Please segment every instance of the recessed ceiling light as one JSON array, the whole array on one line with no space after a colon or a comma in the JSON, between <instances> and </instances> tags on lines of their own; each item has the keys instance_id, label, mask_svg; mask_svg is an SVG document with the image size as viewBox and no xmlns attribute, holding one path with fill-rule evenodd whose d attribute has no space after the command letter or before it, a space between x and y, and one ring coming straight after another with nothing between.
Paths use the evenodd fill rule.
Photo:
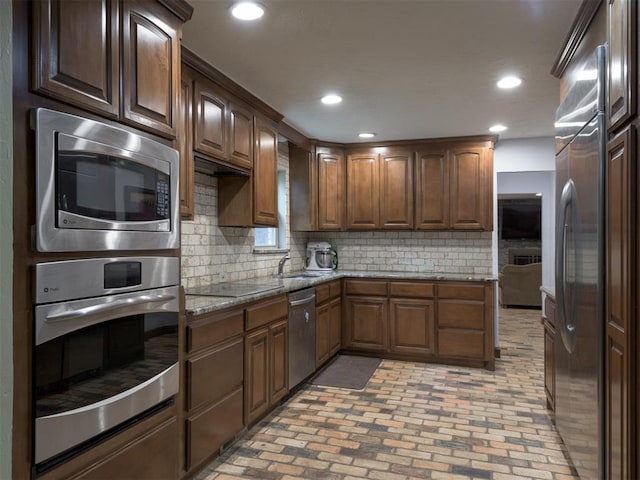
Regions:
<instances>
[{"instance_id":1,"label":"recessed ceiling light","mask_svg":"<svg viewBox=\"0 0 640 480\"><path fill-rule=\"evenodd\" d=\"M358 134L358 136L361 138L372 138L376 136L376 133L370 132L363 132Z\"/></svg>"},{"instance_id":2,"label":"recessed ceiling light","mask_svg":"<svg viewBox=\"0 0 640 480\"><path fill-rule=\"evenodd\" d=\"M335 104L342 102L342 98L340 95L334 94L329 94L322 97L321 102L328 105Z\"/></svg>"},{"instance_id":3,"label":"recessed ceiling light","mask_svg":"<svg viewBox=\"0 0 640 480\"><path fill-rule=\"evenodd\" d=\"M234 17L238 19L247 21L254 20L261 18L264 14L264 10L262 6L254 2L247 1L243 1L235 4L232 8L231 12Z\"/></svg>"},{"instance_id":4,"label":"recessed ceiling light","mask_svg":"<svg viewBox=\"0 0 640 480\"><path fill-rule=\"evenodd\" d=\"M518 86L523 82L520 78L513 76L507 76L500 79L497 83L498 88L507 89L514 88Z\"/></svg>"},{"instance_id":5,"label":"recessed ceiling light","mask_svg":"<svg viewBox=\"0 0 640 480\"><path fill-rule=\"evenodd\" d=\"M498 132L502 132L508 129L507 128L507 127L503 125L497 124L499 125L495 125L489 128L489 131L496 133Z\"/></svg>"}]
</instances>

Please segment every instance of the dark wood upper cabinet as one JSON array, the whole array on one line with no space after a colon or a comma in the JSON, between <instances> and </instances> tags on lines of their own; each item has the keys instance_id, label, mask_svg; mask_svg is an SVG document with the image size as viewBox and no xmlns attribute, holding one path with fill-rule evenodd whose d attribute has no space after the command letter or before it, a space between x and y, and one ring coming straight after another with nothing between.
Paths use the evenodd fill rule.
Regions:
<instances>
[{"instance_id":1,"label":"dark wood upper cabinet","mask_svg":"<svg viewBox=\"0 0 640 480\"><path fill-rule=\"evenodd\" d=\"M180 119L178 133L178 144L180 156L180 174L179 178L180 192L180 213L182 218L187 219L192 219L194 212L194 170L193 147L193 128L192 115L194 82L190 75L183 69L181 77L180 104Z\"/></svg>"},{"instance_id":2,"label":"dark wood upper cabinet","mask_svg":"<svg viewBox=\"0 0 640 480\"><path fill-rule=\"evenodd\" d=\"M416 159L416 228L420 230L446 230L449 226L449 158L447 149L419 150Z\"/></svg>"},{"instance_id":3,"label":"dark wood upper cabinet","mask_svg":"<svg viewBox=\"0 0 640 480\"><path fill-rule=\"evenodd\" d=\"M253 113L248 109L230 102L229 109L229 151L230 161L237 166L250 170L253 166L253 130L254 120Z\"/></svg>"},{"instance_id":4,"label":"dark wood upper cabinet","mask_svg":"<svg viewBox=\"0 0 640 480\"><path fill-rule=\"evenodd\" d=\"M119 112L119 80L120 76L119 55L119 2L115 0L92 0L73 2L58 0L44 0L33 4L36 59L33 86L34 90L72 104L117 119Z\"/></svg>"},{"instance_id":5,"label":"dark wood upper cabinet","mask_svg":"<svg viewBox=\"0 0 640 480\"><path fill-rule=\"evenodd\" d=\"M255 123L254 136L255 148L254 152L253 189L253 220L255 225L278 226L277 183L277 168L278 158L277 131L271 123L260 118L256 118Z\"/></svg>"},{"instance_id":6,"label":"dark wood upper cabinet","mask_svg":"<svg viewBox=\"0 0 640 480\"><path fill-rule=\"evenodd\" d=\"M409 151L394 151L388 153L380 154L379 158L380 176L380 228L385 229L412 229L414 225L414 199L413 195L414 185L414 154Z\"/></svg>"},{"instance_id":7,"label":"dark wood upper cabinet","mask_svg":"<svg viewBox=\"0 0 640 480\"><path fill-rule=\"evenodd\" d=\"M376 229L379 225L380 213L379 190L379 175L378 154L374 153L347 154L347 229Z\"/></svg>"},{"instance_id":8,"label":"dark wood upper cabinet","mask_svg":"<svg viewBox=\"0 0 640 480\"><path fill-rule=\"evenodd\" d=\"M480 147L458 147L450 149L450 228L456 230L492 230L492 207L492 162L487 153L487 149Z\"/></svg>"},{"instance_id":9,"label":"dark wood upper cabinet","mask_svg":"<svg viewBox=\"0 0 640 480\"><path fill-rule=\"evenodd\" d=\"M253 170L250 176L222 176L218 178L218 225L223 226L247 227L260 226L278 227L278 181L277 177L278 159L278 135L275 126L268 120L256 116L254 128Z\"/></svg>"},{"instance_id":10,"label":"dark wood upper cabinet","mask_svg":"<svg viewBox=\"0 0 640 480\"><path fill-rule=\"evenodd\" d=\"M317 208L318 230L342 230L344 227L345 201L345 162L344 155L335 151L318 153L318 201Z\"/></svg>"},{"instance_id":11,"label":"dark wood upper cabinet","mask_svg":"<svg viewBox=\"0 0 640 480\"><path fill-rule=\"evenodd\" d=\"M195 86L195 100L194 113L195 117L194 132L194 150L208 156L223 160L227 160L227 131L228 127L227 122L227 115L228 107L226 99L208 82L200 79L196 79Z\"/></svg>"},{"instance_id":12,"label":"dark wood upper cabinet","mask_svg":"<svg viewBox=\"0 0 640 480\"><path fill-rule=\"evenodd\" d=\"M607 93L608 123L609 131L615 131L635 115L637 102L634 96L636 85L637 68L636 63L636 38L637 34L636 1L632 0L608 0L607 23L607 39L609 47L608 54L608 86Z\"/></svg>"},{"instance_id":13,"label":"dark wood upper cabinet","mask_svg":"<svg viewBox=\"0 0 640 480\"><path fill-rule=\"evenodd\" d=\"M181 20L158 2L101 0L73 1L46 0L34 3L35 65L33 84L34 90L57 99L165 137L175 138L179 113Z\"/></svg>"},{"instance_id":14,"label":"dark wood upper cabinet","mask_svg":"<svg viewBox=\"0 0 640 480\"><path fill-rule=\"evenodd\" d=\"M180 56L180 35L181 23L178 18L167 13L163 6L156 3L130 0L123 2L122 20L123 56L123 118L128 123L173 137L176 135L180 79L180 63L176 61Z\"/></svg>"}]
</instances>

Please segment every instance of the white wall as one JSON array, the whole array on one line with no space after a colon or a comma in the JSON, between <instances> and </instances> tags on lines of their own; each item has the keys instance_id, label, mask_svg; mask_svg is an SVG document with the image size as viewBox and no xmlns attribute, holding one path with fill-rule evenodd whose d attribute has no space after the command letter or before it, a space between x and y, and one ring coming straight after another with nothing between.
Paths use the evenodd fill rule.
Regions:
<instances>
[{"instance_id":1,"label":"white wall","mask_svg":"<svg viewBox=\"0 0 640 480\"><path fill-rule=\"evenodd\" d=\"M494 167L496 178L496 194L523 194L542 193L542 242L543 264L543 285L553 289L555 284L553 269L555 257L555 145L553 137L537 137L499 141L494 151ZM494 267L497 272L497 227L494 231ZM497 201L494 207L496 211L494 218L497 226Z\"/></svg>"},{"instance_id":2,"label":"white wall","mask_svg":"<svg viewBox=\"0 0 640 480\"><path fill-rule=\"evenodd\" d=\"M0 398L0 479L11 479L12 421L13 380L12 345L13 337L12 328L13 320L12 297L12 263L13 259L12 202L13 197L12 186L13 169L12 92L12 3L8 1L0 1L0 226Z\"/></svg>"},{"instance_id":3,"label":"white wall","mask_svg":"<svg viewBox=\"0 0 640 480\"><path fill-rule=\"evenodd\" d=\"M494 153L494 168L495 172L523 172L546 171L555 171L555 141L553 137L536 137L532 138L501 140L497 143Z\"/></svg>"}]
</instances>

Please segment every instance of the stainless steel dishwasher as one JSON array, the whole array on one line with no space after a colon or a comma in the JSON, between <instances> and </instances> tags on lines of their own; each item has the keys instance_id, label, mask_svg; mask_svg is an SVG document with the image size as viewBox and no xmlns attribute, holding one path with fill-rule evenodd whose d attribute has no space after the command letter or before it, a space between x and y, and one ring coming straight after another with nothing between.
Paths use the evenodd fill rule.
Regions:
<instances>
[{"instance_id":1,"label":"stainless steel dishwasher","mask_svg":"<svg viewBox=\"0 0 640 480\"><path fill-rule=\"evenodd\" d=\"M289 309L289 388L292 389L315 371L315 340L316 336L315 299L315 288L308 288L300 291L293 292L288 295Z\"/></svg>"}]
</instances>

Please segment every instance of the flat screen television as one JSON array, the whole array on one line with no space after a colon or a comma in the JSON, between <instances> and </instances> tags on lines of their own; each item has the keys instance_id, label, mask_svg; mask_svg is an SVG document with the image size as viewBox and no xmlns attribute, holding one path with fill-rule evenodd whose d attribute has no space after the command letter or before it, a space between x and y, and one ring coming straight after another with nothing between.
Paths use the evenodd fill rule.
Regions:
<instances>
[{"instance_id":1,"label":"flat screen television","mask_svg":"<svg viewBox=\"0 0 640 480\"><path fill-rule=\"evenodd\" d=\"M501 209L502 216L501 223L501 239L508 240L522 239L523 240L541 240L541 200L523 203L519 202L503 202Z\"/></svg>"}]
</instances>

